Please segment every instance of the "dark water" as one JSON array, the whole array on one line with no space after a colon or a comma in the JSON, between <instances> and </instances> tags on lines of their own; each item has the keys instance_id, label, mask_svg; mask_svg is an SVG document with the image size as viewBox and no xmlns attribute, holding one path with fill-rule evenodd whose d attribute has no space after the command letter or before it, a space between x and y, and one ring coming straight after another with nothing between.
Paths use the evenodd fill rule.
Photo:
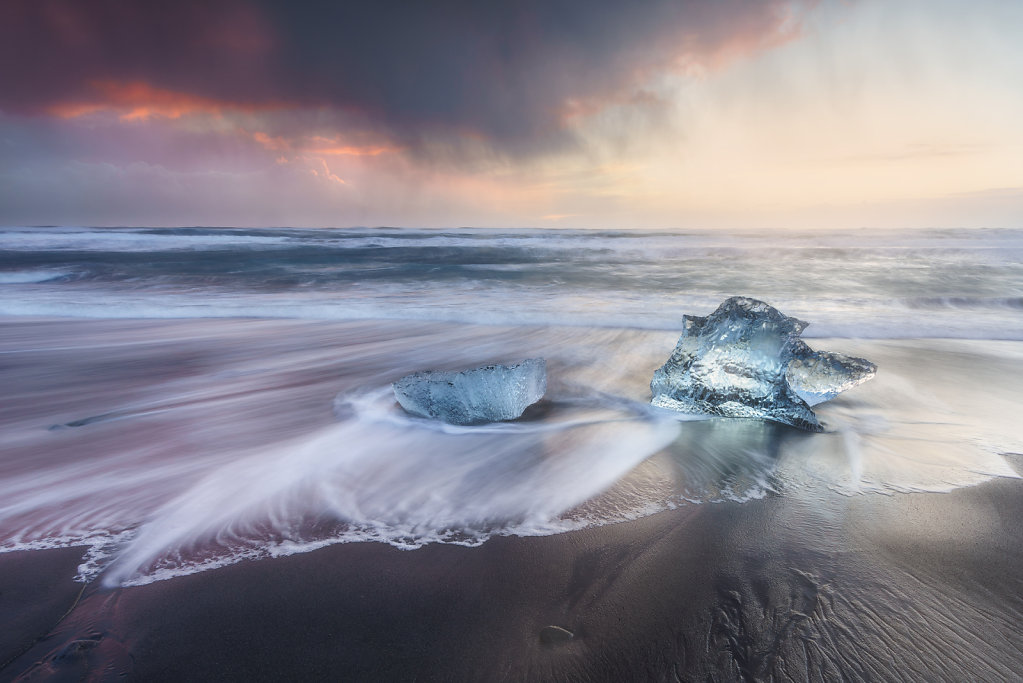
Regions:
<instances>
[{"instance_id":1,"label":"dark water","mask_svg":"<svg viewBox=\"0 0 1023 683\"><path fill-rule=\"evenodd\" d=\"M359 230L132 229L0 228L0 313L11 315L60 315L102 317L289 317L327 319L392 318L506 324L564 324L675 329L683 312L712 309L726 296L738 294L760 298L813 323L806 335L881 338L939 337L1009 339L1023 338L1023 231L936 231L899 234L867 230L817 235L792 233L694 234L570 231L422 231L387 229Z\"/></svg>"}]
</instances>

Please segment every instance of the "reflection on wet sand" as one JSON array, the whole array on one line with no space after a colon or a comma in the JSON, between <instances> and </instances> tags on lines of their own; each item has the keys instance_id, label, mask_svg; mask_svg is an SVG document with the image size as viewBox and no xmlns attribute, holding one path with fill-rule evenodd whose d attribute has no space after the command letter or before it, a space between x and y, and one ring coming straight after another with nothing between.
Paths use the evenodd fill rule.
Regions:
<instances>
[{"instance_id":1,"label":"reflection on wet sand","mask_svg":"<svg viewBox=\"0 0 1023 683\"><path fill-rule=\"evenodd\" d=\"M73 676L107 668L144 679L216 677L225 658L238 676L276 670L313 678L326 667L367 679L626 680L641 672L656 680L1010 679L1023 659L1019 573L1023 552L1013 526L1021 496L1011 454L1022 452L1014 419L1023 353L1015 343L932 341L835 342L828 347L878 361L878 378L821 407L822 435L751 420L679 420L647 405L649 375L672 346L674 333L574 328L512 328L383 322L193 321L146 322L31 320L0 326L0 360L16 394L0 405L0 543L8 553L0 553L0 596L31 595L18 624L61 623L47 640L3 642L11 671ZM546 402L514 423L449 428L403 414L388 393L389 381L415 369L460 367L527 356L546 356L552 379ZM76 565L82 591L48 590L54 571L32 578L20 559L65 546L85 546L46 556L69 583Z\"/></svg>"},{"instance_id":2,"label":"reflection on wet sand","mask_svg":"<svg viewBox=\"0 0 1023 683\"><path fill-rule=\"evenodd\" d=\"M646 380L672 342L670 333L578 328L501 328L432 324L241 321L156 322L36 321L6 326L1 358L16 359L18 397L4 408L5 463L0 522L4 549L87 545L90 549L78 576L87 581L112 562L105 583L152 581L254 558L303 552L334 543L374 539L410 549L432 541L476 545L493 536L549 534L629 520L684 505L713 502L739 503L773 495L822 498L837 493L944 491L1016 474L1002 456L1013 432L989 417L1011 412L1012 393L972 379L973 367L1001 363L1007 372L1022 364L1011 343L955 343L863 342L882 367L876 380L819 409L828 431L816 436L757 420L683 420L647 406ZM412 370L505 360L529 353L549 358L551 385L544 407L513 423L455 429L407 416L395 405L387 382ZM916 367L922 353L946 362L961 399L952 411L931 378ZM984 362L964 363L967 351Z\"/></svg>"}]
</instances>

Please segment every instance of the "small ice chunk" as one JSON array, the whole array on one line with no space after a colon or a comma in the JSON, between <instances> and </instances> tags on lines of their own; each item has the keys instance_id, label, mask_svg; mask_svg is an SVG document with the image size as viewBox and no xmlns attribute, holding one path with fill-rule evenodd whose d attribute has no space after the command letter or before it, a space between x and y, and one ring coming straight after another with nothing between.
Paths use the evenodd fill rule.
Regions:
<instances>
[{"instance_id":1,"label":"small ice chunk","mask_svg":"<svg viewBox=\"0 0 1023 683\"><path fill-rule=\"evenodd\" d=\"M393 389L398 402L408 412L414 415L431 418L458 425L468 425L515 419L520 416L527 407L540 400L546 391L546 361L535 357L513 365L491 365L463 371L426 371L410 374L393 383Z\"/></svg>"},{"instance_id":2,"label":"small ice chunk","mask_svg":"<svg viewBox=\"0 0 1023 683\"><path fill-rule=\"evenodd\" d=\"M787 316L764 302L744 297L731 297L708 317L684 316L684 330L672 354L662 367L655 371L651 386L654 405L683 412L773 420L811 431L821 431L822 427L810 407L873 377L877 367L868 361L832 353L814 351L798 338L808 323Z\"/></svg>"}]
</instances>

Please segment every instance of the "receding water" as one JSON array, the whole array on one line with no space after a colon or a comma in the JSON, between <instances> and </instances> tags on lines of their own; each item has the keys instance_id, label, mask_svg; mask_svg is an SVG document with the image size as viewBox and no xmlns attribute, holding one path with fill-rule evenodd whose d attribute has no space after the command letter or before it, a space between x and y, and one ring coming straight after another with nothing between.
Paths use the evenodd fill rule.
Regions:
<instances>
[{"instance_id":1,"label":"receding water","mask_svg":"<svg viewBox=\"0 0 1023 683\"><path fill-rule=\"evenodd\" d=\"M220 320L180 321L18 320L0 327L0 357L10 390L1 413L4 445L0 537L4 550L86 545L79 581L101 574L107 584L143 583L255 558L302 552L338 542L379 541L409 549L433 542L477 545L496 535L544 535L633 519L682 505L753 500L770 494L803 497L949 490L1015 474L1001 453L1020 450L1012 419L1017 406L1013 387L991 383L992 375L1020 376L1023 354L1014 342L827 340L827 347L871 357L882 368L875 380L817 409L828 432L809 435L772 423L725 419L680 421L649 410L647 380L673 346L675 333L578 327L502 327L431 323ZM546 401L517 422L473 427L445 426L405 415L395 403L387 383L410 371L513 360L531 354L548 358L551 381ZM940 380L925 370L936 365L946 368Z\"/></svg>"}]
</instances>

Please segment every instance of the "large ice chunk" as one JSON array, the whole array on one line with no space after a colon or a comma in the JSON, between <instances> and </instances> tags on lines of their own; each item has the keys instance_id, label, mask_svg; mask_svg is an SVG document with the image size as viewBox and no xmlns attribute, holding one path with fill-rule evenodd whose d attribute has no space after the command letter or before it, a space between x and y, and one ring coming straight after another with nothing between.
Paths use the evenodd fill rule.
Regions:
<instances>
[{"instance_id":1,"label":"large ice chunk","mask_svg":"<svg viewBox=\"0 0 1023 683\"><path fill-rule=\"evenodd\" d=\"M873 377L877 367L868 361L832 353L814 351L798 338L808 323L786 316L765 302L743 297L731 297L708 317L684 316L684 330L672 354L663 366L655 371L651 385L654 405L683 412L773 420L811 431L821 431L822 427L810 407Z\"/></svg>"},{"instance_id":2,"label":"large ice chunk","mask_svg":"<svg viewBox=\"0 0 1023 683\"><path fill-rule=\"evenodd\" d=\"M393 384L394 393L400 405L410 414L431 418L458 425L468 425L514 419L520 416L527 407L540 400L546 391L546 361L535 357L513 365L490 365L468 370L451 372L435 371L417 372L401 378Z\"/></svg>"}]
</instances>

